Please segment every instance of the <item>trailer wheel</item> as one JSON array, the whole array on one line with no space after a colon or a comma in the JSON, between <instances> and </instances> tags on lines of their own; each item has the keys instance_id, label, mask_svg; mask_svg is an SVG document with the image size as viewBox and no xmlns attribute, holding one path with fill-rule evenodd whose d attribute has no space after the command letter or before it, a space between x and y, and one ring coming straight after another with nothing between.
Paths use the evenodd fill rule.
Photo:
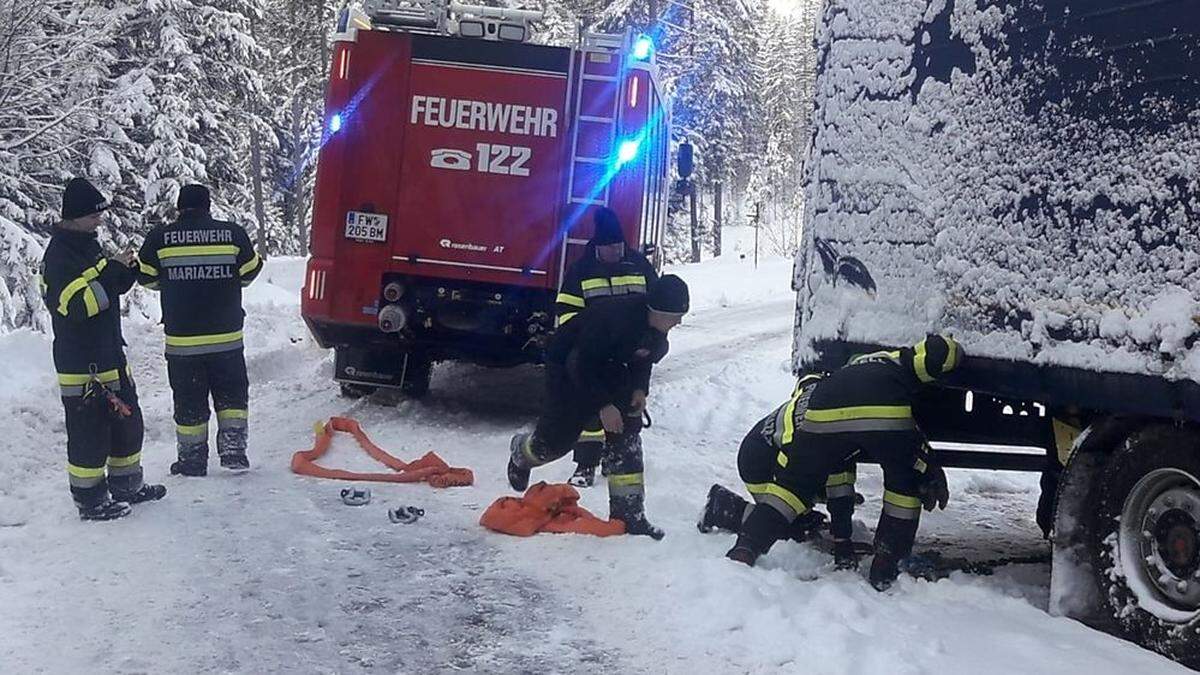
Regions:
<instances>
[{"instance_id":1,"label":"trailer wheel","mask_svg":"<svg viewBox=\"0 0 1200 675\"><path fill-rule=\"evenodd\" d=\"M1108 460L1099 487L1093 491L1090 513L1095 517L1088 539L1094 557L1097 582L1112 615L1127 638L1168 656L1192 668L1200 668L1200 437L1194 429L1157 424L1135 433Z\"/></svg>"},{"instance_id":2,"label":"trailer wheel","mask_svg":"<svg viewBox=\"0 0 1200 675\"><path fill-rule=\"evenodd\" d=\"M429 392L433 365L432 360L427 357L416 354L408 354L407 362L403 381L401 385L401 391L405 396L416 399L421 398Z\"/></svg>"}]
</instances>

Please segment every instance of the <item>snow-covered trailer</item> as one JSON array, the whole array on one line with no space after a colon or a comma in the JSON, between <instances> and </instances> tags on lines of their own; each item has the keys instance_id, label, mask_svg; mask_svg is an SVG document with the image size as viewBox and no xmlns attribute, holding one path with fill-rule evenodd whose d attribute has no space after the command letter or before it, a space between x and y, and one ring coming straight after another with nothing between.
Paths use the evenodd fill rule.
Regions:
<instances>
[{"instance_id":1,"label":"snow-covered trailer","mask_svg":"<svg viewBox=\"0 0 1200 675\"><path fill-rule=\"evenodd\" d=\"M325 115L326 129L319 154L306 282L301 313L319 344L336 350L334 377L350 395L383 387L419 396L427 390L433 361L460 360L499 366L539 361L553 325L553 303L564 267L581 255L591 234L593 210L607 206L619 215L629 244L648 250L659 241L666 216L669 128L668 103L660 86L652 42L636 34L586 34L577 48L536 45L528 40L539 12L424 0L366 0L362 10L344 10L334 39Z\"/></svg>"},{"instance_id":2,"label":"snow-covered trailer","mask_svg":"<svg viewBox=\"0 0 1200 675\"><path fill-rule=\"evenodd\" d=\"M1131 637L1193 666L1200 665L1200 206L1200 2L1188 0L827 0L817 32L818 59L802 244L796 263L797 314L794 358L797 371L837 367L855 352L912 343L928 333L945 331L962 341L971 357L955 378L922 402L919 418L935 440L1047 448L1048 457L1009 452L940 451L946 466L1045 471L1042 524L1053 532L1055 551L1052 610L1081 617L1103 613Z\"/></svg>"}]
</instances>

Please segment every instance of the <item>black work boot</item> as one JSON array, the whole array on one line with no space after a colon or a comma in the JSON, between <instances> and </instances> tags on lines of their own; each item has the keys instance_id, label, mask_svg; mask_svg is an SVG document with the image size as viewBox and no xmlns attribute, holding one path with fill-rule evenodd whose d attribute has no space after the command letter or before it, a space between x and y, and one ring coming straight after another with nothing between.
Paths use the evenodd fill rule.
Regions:
<instances>
[{"instance_id":1,"label":"black work boot","mask_svg":"<svg viewBox=\"0 0 1200 675\"><path fill-rule=\"evenodd\" d=\"M797 542L802 542L806 541L825 527L826 519L825 515L820 512L811 510L798 516L790 525L788 531L789 538Z\"/></svg>"},{"instance_id":2,"label":"black work boot","mask_svg":"<svg viewBox=\"0 0 1200 675\"><path fill-rule=\"evenodd\" d=\"M120 502L125 502L129 504L136 504L159 500L165 497L167 490L165 486L154 484L144 484L135 491L126 491L112 490L113 499Z\"/></svg>"},{"instance_id":3,"label":"black work boot","mask_svg":"<svg viewBox=\"0 0 1200 675\"><path fill-rule=\"evenodd\" d=\"M836 539L833 546L834 565L836 570L854 570L858 568L859 560L854 542L848 539Z\"/></svg>"},{"instance_id":4,"label":"black work boot","mask_svg":"<svg viewBox=\"0 0 1200 675\"><path fill-rule=\"evenodd\" d=\"M626 534L648 536L655 540L660 540L664 538L665 532L648 521L644 512L644 494L628 494L614 496L610 495L610 519L622 520L625 524Z\"/></svg>"},{"instance_id":5,"label":"black work boot","mask_svg":"<svg viewBox=\"0 0 1200 675\"><path fill-rule=\"evenodd\" d=\"M249 470L250 464L244 451L227 451L219 454L220 466L231 471L240 472Z\"/></svg>"},{"instance_id":6,"label":"black work boot","mask_svg":"<svg viewBox=\"0 0 1200 675\"><path fill-rule=\"evenodd\" d=\"M582 488L593 487L595 480L596 467L579 464L571 477L569 478L568 483L573 486Z\"/></svg>"},{"instance_id":7,"label":"black work boot","mask_svg":"<svg viewBox=\"0 0 1200 675\"><path fill-rule=\"evenodd\" d=\"M525 454L524 447L529 441L530 434L515 434L510 441L510 457L507 467L507 478L512 489L518 492L523 492L528 488L532 466L528 465L528 459Z\"/></svg>"},{"instance_id":8,"label":"black work boot","mask_svg":"<svg viewBox=\"0 0 1200 675\"><path fill-rule=\"evenodd\" d=\"M207 460L203 458L190 457L192 458L181 458L170 465L170 475L180 475L194 477L201 477L207 475Z\"/></svg>"},{"instance_id":9,"label":"black work boot","mask_svg":"<svg viewBox=\"0 0 1200 675\"><path fill-rule=\"evenodd\" d=\"M726 558L746 565L751 567L755 566L756 561L760 554L750 545L743 542L742 537L739 537L738 542L725 555Z\"/></svg>"},{"instance_id":10,"label":"black work boot","mask_svg":"<svg viewBox=\"0 0 1200 675\"><path fill-rule=\"evenodd\" d=\"M89 507L79 507L80 518L85 521L106 521L118 519L126 516L130 514L132 510L128 503L120 501L115 501L111 499L107 499Z\"/></svg>"},{"instance_id":11,"label":"black work boot","mask_svg":"<svg viewBox=\"0 0 1200 675\"><path fill-rule=\"evenodd\" d=\"M715 529L721 529L733 532L739 532L749 504L747 500L728 489L718 484L714 484L709 490L704 509L697 524L698 530L703 533L707 533Z\"/></svg>"}]
</instances>

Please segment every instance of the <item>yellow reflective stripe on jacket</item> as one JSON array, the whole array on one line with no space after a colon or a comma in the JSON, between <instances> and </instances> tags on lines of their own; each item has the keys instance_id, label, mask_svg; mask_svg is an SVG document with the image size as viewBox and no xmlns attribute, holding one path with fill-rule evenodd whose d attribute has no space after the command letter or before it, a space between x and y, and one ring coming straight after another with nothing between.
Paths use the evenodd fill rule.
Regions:
<instances>
[{"instance_id":1,"label":"yellow reflective stripe on jacket","mask_svg":"<svg viewBox=\"0 0 1200 675\"><path fill-rule=\"evenodd\" d=\"M782 468L787 468L789 461L788 456L784 452L780 451L777 456L777 464Z\"/></svg>"},{"instance_id":2,"label":"yellow reflective stripe on jacket","mask_svg":"<svg viewBox=\"0 0 1200 675\"><path fill-rule=\"evenodd\" d=\"M97 264L84 270L79 277L75 278L64 287L59 297L59 304L57 310L63 317L68 315L68 305L73 296L81 291L85 293L85 302L90 316L94 316L100 310L92 311L92 307L98 307L96 297L89 287L89 283L97 278L107 265L107 259L101 259ZM91 297L92 302L88 303L88 293Z\"/></svg>"},{"instance_id":3,"label":"yellow reflective stripe on jacket","mask_svg":"<svg viewBox=\"0 0 1200 675\"><path fill-rule=\"evenodd\" d=\"M571 294L561 292L557 295L556 302L559 303L581 308L585 308L586 304L584 298Z\"/></svg>"},{"instance_id":4,"label":"yellow reflective stripe on jacket","mask_svg":"<svg viewBox=\"0 0 1200 675\"><path fill-rule=\"evenodd\" d=\"M577 316L578 312L571 312L560 315L556 320L556 325L561 326L576 316Z\"/></svg>"},{"instance_id":5,"label":"yellow reflective stripe on jacket","mask_svg":"<svg viewBox=\"0 0 1200 675\"><path fill-rule=\"evenodd\" d=\"M592 290L599 288L605 288L611 286L607 278L593 278L591 279L586 279L581 282L581 289L585 291Z\"/></svg>"},{"instance_id":6,"label":"yellow reflective stripe on jacket","mask_svg":"<svg viewBox=\"0 0 1200 675\"><path fill-rule=\"evenodd\" d=\"M863 419L907 419L912 417L912 411L911 406L891 406L880 405L876 406L855 406L827 409L808 409L805 413L805 419L814 422L832 422Z\"/></svg>"},{"instance_id":7,"label":"yellow reflective stripe on jacket","mask_svg":"<svg viewBox=\"0 0 1200 675\"><path fill-rule=\"evenodd\" d=\"M148 264L140 259L138 261L139 269L142 273L151 276L158 276L159 273L157 268Z\"/></svg>"},{"instance_id":8,"label":"yellow reflective stripe on jacket","mask_svg":"<svg viewBox=\"0 0 1200 675\"><path fill-rule=\"evenodd\" d=\"M92 374L57 373L58 383L62 386L79 386L88 384L92 378ZM116 381L120 379L120 373L119 369L113 369L97 373L95 377L100 383L108 383Z\"/></svg>"},{"instance_id":9,"label":"yellow reflective stripe on jacket","mask_svg":"<svg viewBox=\"0 0 1200 675\"><path fill-rule=\"evenodd\" d=\"M250 260L239 268L239 276L244 276L253 271L260 264L261 260L260 256L256 252Z\"/></svg>"},{"instance_id":10,"label":"yellow reflective stripe on jacket","mask_svg":"<svg viewBox=\"0 0 1200 675\"><path fill-rule=\"evenodd\" d=\"M626 275L624 276L616 276L610 278L610 284L613 286L646 285L646 280L643 275Z\"/></svg>"},{"instance_id":11,"label":"yellow reflective stripe on jacket","mask_svg":"<svg viewBox=\"0 0 1200 675\"><path fill-rule=\"evenodd\" d=\"M769 497L773 497L781 501L794 512L793 518L808 511L809 510L803 501L790 491L775 483L763 483L759 484L746 484L747 490L753 495L757 497L765 496Z\"/></svg>"},{"instance_id":12,"label":"yellow reflective stripe on jacket","mask_svg":"<svg viewBox=\"0 0 1200 675\"><path fill-rule=\"evenodd\" d=\"M139 452L132 455L124 457L108 457L107 462L108 466L113 467L125 467L139 465L141 453Z\"/></svg>"},{"instance_id":13,"label":"yellow reflective stripe on jacket","mask_svg":"<svg viewBox=\"0 0 1200 675\"><path fill-rule=\"evenodd\" d=\"M101 478L105 476L105 467L96 468L82 467L68 463L68 472L71 476L84 479L95 478Z\"/></svg>"},{"instance_id":14,"label":"yellow reflective stripe on jacket","mask_svg":"<svg viewBox=\"0 0 1200 675\"><path fill-rule=\"evenodd\" d=\"M239 251L238 245L196 245L180 246L163 248L158 251L159 260L177 257L206 256L225 255L236 255Z\"/></svg>"},{"instance_id":15,"label":"yellow reflective stripe on jacket","mask_svg":"<svg viewBox=\"0 0 1200 675\"><path fill-rule=\"evenodd\" d=\"M185 336L173 336L167 335L165 339L168 346L185 347L212 345L238 341L243 339L243 330L226 333L209 335Z\"/></svg>"}]
</instances>

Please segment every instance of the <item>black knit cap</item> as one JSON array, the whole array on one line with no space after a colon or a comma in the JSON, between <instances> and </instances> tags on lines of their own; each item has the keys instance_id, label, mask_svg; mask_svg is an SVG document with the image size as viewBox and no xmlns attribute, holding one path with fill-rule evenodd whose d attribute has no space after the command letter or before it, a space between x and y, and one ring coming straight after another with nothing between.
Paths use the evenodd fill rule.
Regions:
<instances>
[{"instance_id":1,"label":"black knit cap","mask_svg":"<svg viewBox=\"0 0 1200 675\"><path fill-rule=\"evenodd\" d=\"M651 310L666 313L682 315L688 312L690 303L689 290L685 282L679 277L675 275L665 275L655 282L649 291L647 298L647 303Z\"/></svg>"},{"instance_id":2,"label":"black knit cap","mask_svg":"<svg viewBox=\"0 0 1200 675\"><path fill-rule=\"evenodd\" d=\"M952 337L939 335L928 335L925 339L910 348L901 349L901 361L911 369L921 383L927 383L939 379L960 365L965 355L961 346Z\"/></svg>"},{"instance_id":3,"label":"black knit cap","mask_svg":"<svg viewBox=\"0 0 1200 675\"><path fill-rule=\"evenodd\" d=\"M63 220L72 220L100 212L107 209L110 205L106 197L102 194L87 180L83 178L76 177L69 181L64 191L61 216Z\"/></svg>"},{"instance_id":4,"label":"black knit cap","mask_svg":"<svg viewBox=\"0 0 1200 675\"><path fill-rule=\"evenodd\" d=\"M625 243L625 237L616 213L612 209L605 207L601 207L594 212L594 232L591 243L597 246Z\"/></svg>"},{"instance_id":5,"label":"black knit cap","mask_svg":"<svg viewBox=\"0 0 1200 675\"><path fill-rule=\"evenodd\" d=\"M203 185L195 184L190 184L182 187L179 192L176 205L177 209L181 211L191 209L206 211L209 210L211 201L209 189Z\"/></svg>"}]
</instances>

